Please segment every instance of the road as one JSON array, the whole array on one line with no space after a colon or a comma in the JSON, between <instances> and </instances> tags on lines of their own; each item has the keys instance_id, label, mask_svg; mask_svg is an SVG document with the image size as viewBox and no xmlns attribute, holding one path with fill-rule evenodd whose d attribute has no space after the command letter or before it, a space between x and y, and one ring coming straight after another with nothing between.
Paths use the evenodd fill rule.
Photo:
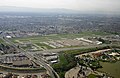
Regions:
<instances>
[{"instance_id":1,"label":"road","mask_svg":"<svg viewBox=\"0 0 120 78\"><path fill-rule=\"evenodd\" d=\"M49 74L50 74L52 78L57 78L55 77L59 78L59 76L52 67L48 64L46 62L42 57L38 57L37 55L34 54L40 53L51 52L58 52L70 50L81 49L90 48L95 47L106 46L108 45L98 45L90 46L76 47L66 48L54 49L42 51L32 52L27 52L22 49L17 47L14 43L9 40L10 39L4 38L3 37L0 39L4 39L3 40L11 45L13 45L17 50L18 51L25 54L26 56L32 60L40 65L42 65L48 72L49 70ZM6 54L7 56L11 56L15 54Z\"/></svg>"},{"instance_id":2,"label":"road","mask_svg":"<svg viewBox=\"0 0 120 78\"><path fill-rule=\"evenodd\" d=\"M109 46L107 45L103 44L105 45L94 45L88 46L76 47L64 48L55 49L51 49L43 51L30 52L27 52L33 54L42 53L55 52L53 53L59 52L71 50L84 49L97 47Z\"/></svg>"},{"instance_id":3,"label":"road","mask_svg":"<svg viewBox=\"0 0 120 78\"><path fill-rule=\"evenodd\" d=\"M24 51L23 49L19 48L12 42L8 39L4 37L1 37L1 39L5 41L7 43L11 45L17 49L17 51L18 51L25 54L26 56L32 60L40 65L42 65L49 73L52 78L60 78L58 74L57 75L57 71L56 73L55 70L48 64L44 61L45 60L41 58L43 57L37 57L29 52ZM10 54L13 55L15 54Z\"/></svg>"},{"instance_id":4,"label":"road","mask_svg":"<svg viewBox=\"0 0 120 78\"><path fill-rule=\"evenodd\" d=\"M49 73L52 78L56 78L55 73L57 76L57 74L49 64L45 63L45 61L41 58L35 55L32 55L28 53L26 53L26 55L29 59L30 57L30 60L32 60L38 64L44 67ZM56 77L59 78L59 76Z\"/></svg>"},{"instance_id":5,"label":"road","mask_svg":"<svg viewBox=\"0 0 120 78\"><path fill-rule=\"evenodd\" d=\"M21 54L25 53L29 53L33 55L36 54L43 53L47 53L51 52L54 53L52 52L57 53L64 51L72 50L83 49L91 48L98 47L109 46L107 45L97 45L95 46L89 46L77 47L66 48L54 49L47 50L43 51L29 52L25 51L20 51L23 53L13 54L6 54L2 56L12 56Z\"/></svg>"}]
</instances>

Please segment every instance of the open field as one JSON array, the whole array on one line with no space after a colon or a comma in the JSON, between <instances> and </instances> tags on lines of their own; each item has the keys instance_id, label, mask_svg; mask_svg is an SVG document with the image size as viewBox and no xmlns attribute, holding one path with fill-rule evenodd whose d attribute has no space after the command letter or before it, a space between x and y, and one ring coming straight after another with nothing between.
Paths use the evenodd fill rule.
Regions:
<instances>
[{"instance_id":1,"label":"open field","mask_svg":"<svg viewBox=\"0 0 120 78\"><path fill-rule=\"evenodd\" d=\"M44 49L54 49L52 47L42 43L34 43Z\"/></svg>"},{"instance_id":2,"label":"open field","mask_svg":"<svg viewBox=\"0 0 120 78\"><path fill-rule=\"evenodd\" d=\"M3 44L7 44L5 41L0 38L0 45L2 43Z\"/></svg>"},{"instance_id":3,"label":"open field","mask_svg":"<svg viewBox=\"0 0 120 78\"><path fill-rule=\"evenodd\" d=\"M95 78L97 77L93 74L91 74L87 77L90 78Z\"/></svg>"},{"instance_id":4,"label":"open field","mask_svg":"<svg viewBox=\"0 0 120 78\"><path fill-rule=\"evenodd\" d=\"M72 39L82 37L88 36L92 37L99 36L110 35L110 33L102 32L82 32L78 34L56 34L52 35L40 36L33 36L35 37L31 36L33 37L18 38L14 38L11 40L15 42L16 40L23 41L21 42L29 41L29 40L33 43L41 42L53 40L60 40L64 38Z\"/></svg>"},{"instance_id":5,"label":"open field","mask_svg":"<svg viewBox=\"0 0 120 78\"><path fill-rule=\"evenodd\" d=\"M1 38L0 40L0 43L4 42Z\"/></svg>"},{"instance_id":6,"label":"open field","mask_svg":"<svg viewBox=\"0 0 120 78\"><path fill-rule=\"evenodd\" d=\"M43 36L34 36L30 37L18 38L12 38L11 40L12 42L21 44L30 43L37 46L38 47L40 48L37 50L41 50L42 47L42 50L50 49L64 47L68 47L81 46L88 45L90 44L82 41L77 41L76 39L76 41L72 39L84 37L88 38L89 37L94 37L101 36L110 35L110 33L102 32L91 32L85 31L87 32L82 32L78 34L54 34ZM44 42L47 42L47 44L42 43Z\"/></svg>"},{"instance_id":7,"label":"open field","mask_svg":"<svg viewBox=\"0 0 120 78\"><path fill-rule=\"evenodd\" d=\"M103 68L100 68L99 71L107 72L108 74L116 78L120 78L120 61L119 61L115 63L114 63L100 62L100 64L101 64Z\"/></svg>"}]
</instances>

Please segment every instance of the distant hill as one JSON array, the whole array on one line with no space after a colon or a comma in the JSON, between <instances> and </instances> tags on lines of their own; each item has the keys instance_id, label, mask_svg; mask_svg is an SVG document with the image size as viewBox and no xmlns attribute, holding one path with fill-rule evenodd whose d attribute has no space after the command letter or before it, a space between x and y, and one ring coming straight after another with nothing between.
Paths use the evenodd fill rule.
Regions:
<instances>
[{"instance_id":1,"label":"distant hill","mask_svg":"<svg viewBox=\"0 0 120 78\"><path fill-rule=\"evenodd\" d=\"M79 13L79 11L69 9L57 8L50 9L46 8L34 8L22 7L8 6L0 6L0 12L44 12L57 13Z\"/></svg>"},{"instance_id":2,"label":"distant hill","mask_svg":"<svg viewBox=\"0 0 120 78\"><path fill-rule=\"evenodd\" d=\"M99 14L112 15L120 15L120 13L118 12L109 12L95 11L82 11L69 9L61 8L37 8L23 7L9 6L0 6L0 12L27 12L32 13L30 12L35 13L63 13L72 14L70 13L79 14L94 14L92 15Z\"/></svg>"}]
</instances>

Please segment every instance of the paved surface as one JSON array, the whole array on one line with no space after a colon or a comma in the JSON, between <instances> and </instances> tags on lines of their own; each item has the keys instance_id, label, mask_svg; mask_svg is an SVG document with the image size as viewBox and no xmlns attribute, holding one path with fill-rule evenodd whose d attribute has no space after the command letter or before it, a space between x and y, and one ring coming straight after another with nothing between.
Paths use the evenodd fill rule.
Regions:
<instances>
[{"instance_id":1,"label":"paved surface","mask_svg":"<svg viewBox=\"0 0 120 78\"><path fill-rule=\"evenodd\" d=\"M59 76L49 64L47 64L43 58L39 57L36 55L34 55L34 56L28 53L26 53L27 57L31 59L29 60L32 60L38 64L43 66L49 73L52 78L56 78L56 77L59 78ZM56 75L57 76L55 76L55 75Z\"/></svg>"},{"instance_id":2,"label":"paved surface","mask_svg":"<svg viewBox=\"0 0 120 78\"><path fill-rule=\"evenodd\" d=\"M82 49L96 47L105 46L107 45L96 45L90 46L76 47L66 48L54 49L42 51L32 52L27 52L21 49L18 49L16 45L8 39L1 37L1 39L2 39L6 42L14 46L17 50L19 52L26 54L26 56L40 65L41 65L48 71L49 71L50 74L52 78L56 78L55 76L56 74L57 78L60 78L59 77L59 76L50 65L46 63L44 59L41 57L40 57L33 55L39 53L52 52L59 52L69 50ZM6 56L12 56L17 54L5 54L7 55L3 55Z\"/></svg>"},{"instance_id":3,"label":"paved surface","mask_svg":"<svg viewBox=\"0 0 120 78\"><path fill-rule=\"evenodd\" d=\"M81 68L79 67L81 66L76 66L78 67L75 67L71 69L65 73L65 78L74 78L72 77L77 78L86 78L83 76L84 75L79 72ZM83 70L85 72L86 76L87 76L93 72L90 68L88 68L85 70ZM86 68L83 66L84 69Z\"/></svg>"},{"instance_id":4,"label":"paved surface","mask_svg":"<svg viewBox=\"0 0 120 78\"><path fill-rule=\"evenodd\" d=\"M80 69L81 68L77 67L71 69L65 73L65 78L74 78L72 77L77 78L77 75Z\"/></svg>"},{"instance_id":5,"label":"paved surface","mask_svg":"<svg viewBox=\"0 0 120 78\"><path fill-rule=\"evenodd\" d=\"M89 46L77 47L65 48L53 49L42 51L30 52L31 53L35 54L36 53L40 53L53 52L58 52L70 50L82 49L95 47L106 46L108 45L92 45L94 46Z\"/></svg>"},{"instance_id":6,"label":"paved surface","mask_svg":"<svg viewBox=\"0 0 120 78\"><path fill-rule=\"evenodd\" d=\"M46 72L42 72L42 73L17 73L17 72L13 72L13 74L18 74L19 75L19 78L22 78L22 76L24 76L24 75L37 75L38 76L38 78L42 78L41 75L46 74ZM8 74L8 72L5 71L2 71L0 70L0 73ZM0 76L2 76L1 74ZM1 77L0 78L1 78Z\"/></svg>"},{"instance_id":7,"label":"paved surface","mask_svg":"<svg viewBox=\"0 0 120 78\"><path fill-rule=\"evenodd\" d=\"M49 71L50 76L53 78L59 78L59 76L50 65L45 62L44 59L43 59L40 57L33 56L33 54L29 52L25 52L24 50L20 49L18 49L16 45L12 42L6 38L2 37L0 38L9 44L14 46L12 47L15 47L19 53L20 52L25 53L26 56L32 60L40 65L41 65L48 71ZM11 55L13 55L12 53Z\"/></svg>"}]
</instances>

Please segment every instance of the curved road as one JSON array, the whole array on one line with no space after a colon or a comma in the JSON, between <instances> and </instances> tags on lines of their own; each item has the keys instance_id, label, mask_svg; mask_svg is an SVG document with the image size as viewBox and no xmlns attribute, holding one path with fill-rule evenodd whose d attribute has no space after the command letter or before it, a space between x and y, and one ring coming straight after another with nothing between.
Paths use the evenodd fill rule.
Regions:
<instances>
[{"instance_id":1,"label":"curved road","mask_svg":"<svg viewBox=\"0 0 120 78\"><path fill-rule=\"evenodd\" d=\"M26 56L40 65L41 65L47 70L48 70L52 78L57 78L55 77L60 78L59 76L52 67L48 64L46 62L42 57L38 57L37 55L34 54L40 53L51 52L58 52L70 50L81 49L90 48L95 47L108 46L106 45L96 45L90 46L76 47L66 48L54 49L42 51L32 52L27 52L22 49L18 49L16 45L8 39L1 37L1 39L2 39L6 42L14 46L19 52L24 53L25 53ZM9 55L14 55L12 54L6 54Z\"/></svg>"},{"instance_id":2,"label":"curved road","mask_svg":"<svg viewBox=\"0 0 120 78\"><path fill-rule=\"evenodd\" d=\"M59 76L51 66L44 61L45 60L40 57L37 57L32 54L34 53L24 51L23 49L19 48L12 42L8 39L4 37L1 37L1 39L5 41L7 43L11 45L13 45L13 48L14 46L17 50L18 51L24 53L25 53L25 54L27 57L40 65L42 65L49 73L52 78L61 78ZM12 53L11 55L13 55Z\"/></svg>"}]
</instances>

